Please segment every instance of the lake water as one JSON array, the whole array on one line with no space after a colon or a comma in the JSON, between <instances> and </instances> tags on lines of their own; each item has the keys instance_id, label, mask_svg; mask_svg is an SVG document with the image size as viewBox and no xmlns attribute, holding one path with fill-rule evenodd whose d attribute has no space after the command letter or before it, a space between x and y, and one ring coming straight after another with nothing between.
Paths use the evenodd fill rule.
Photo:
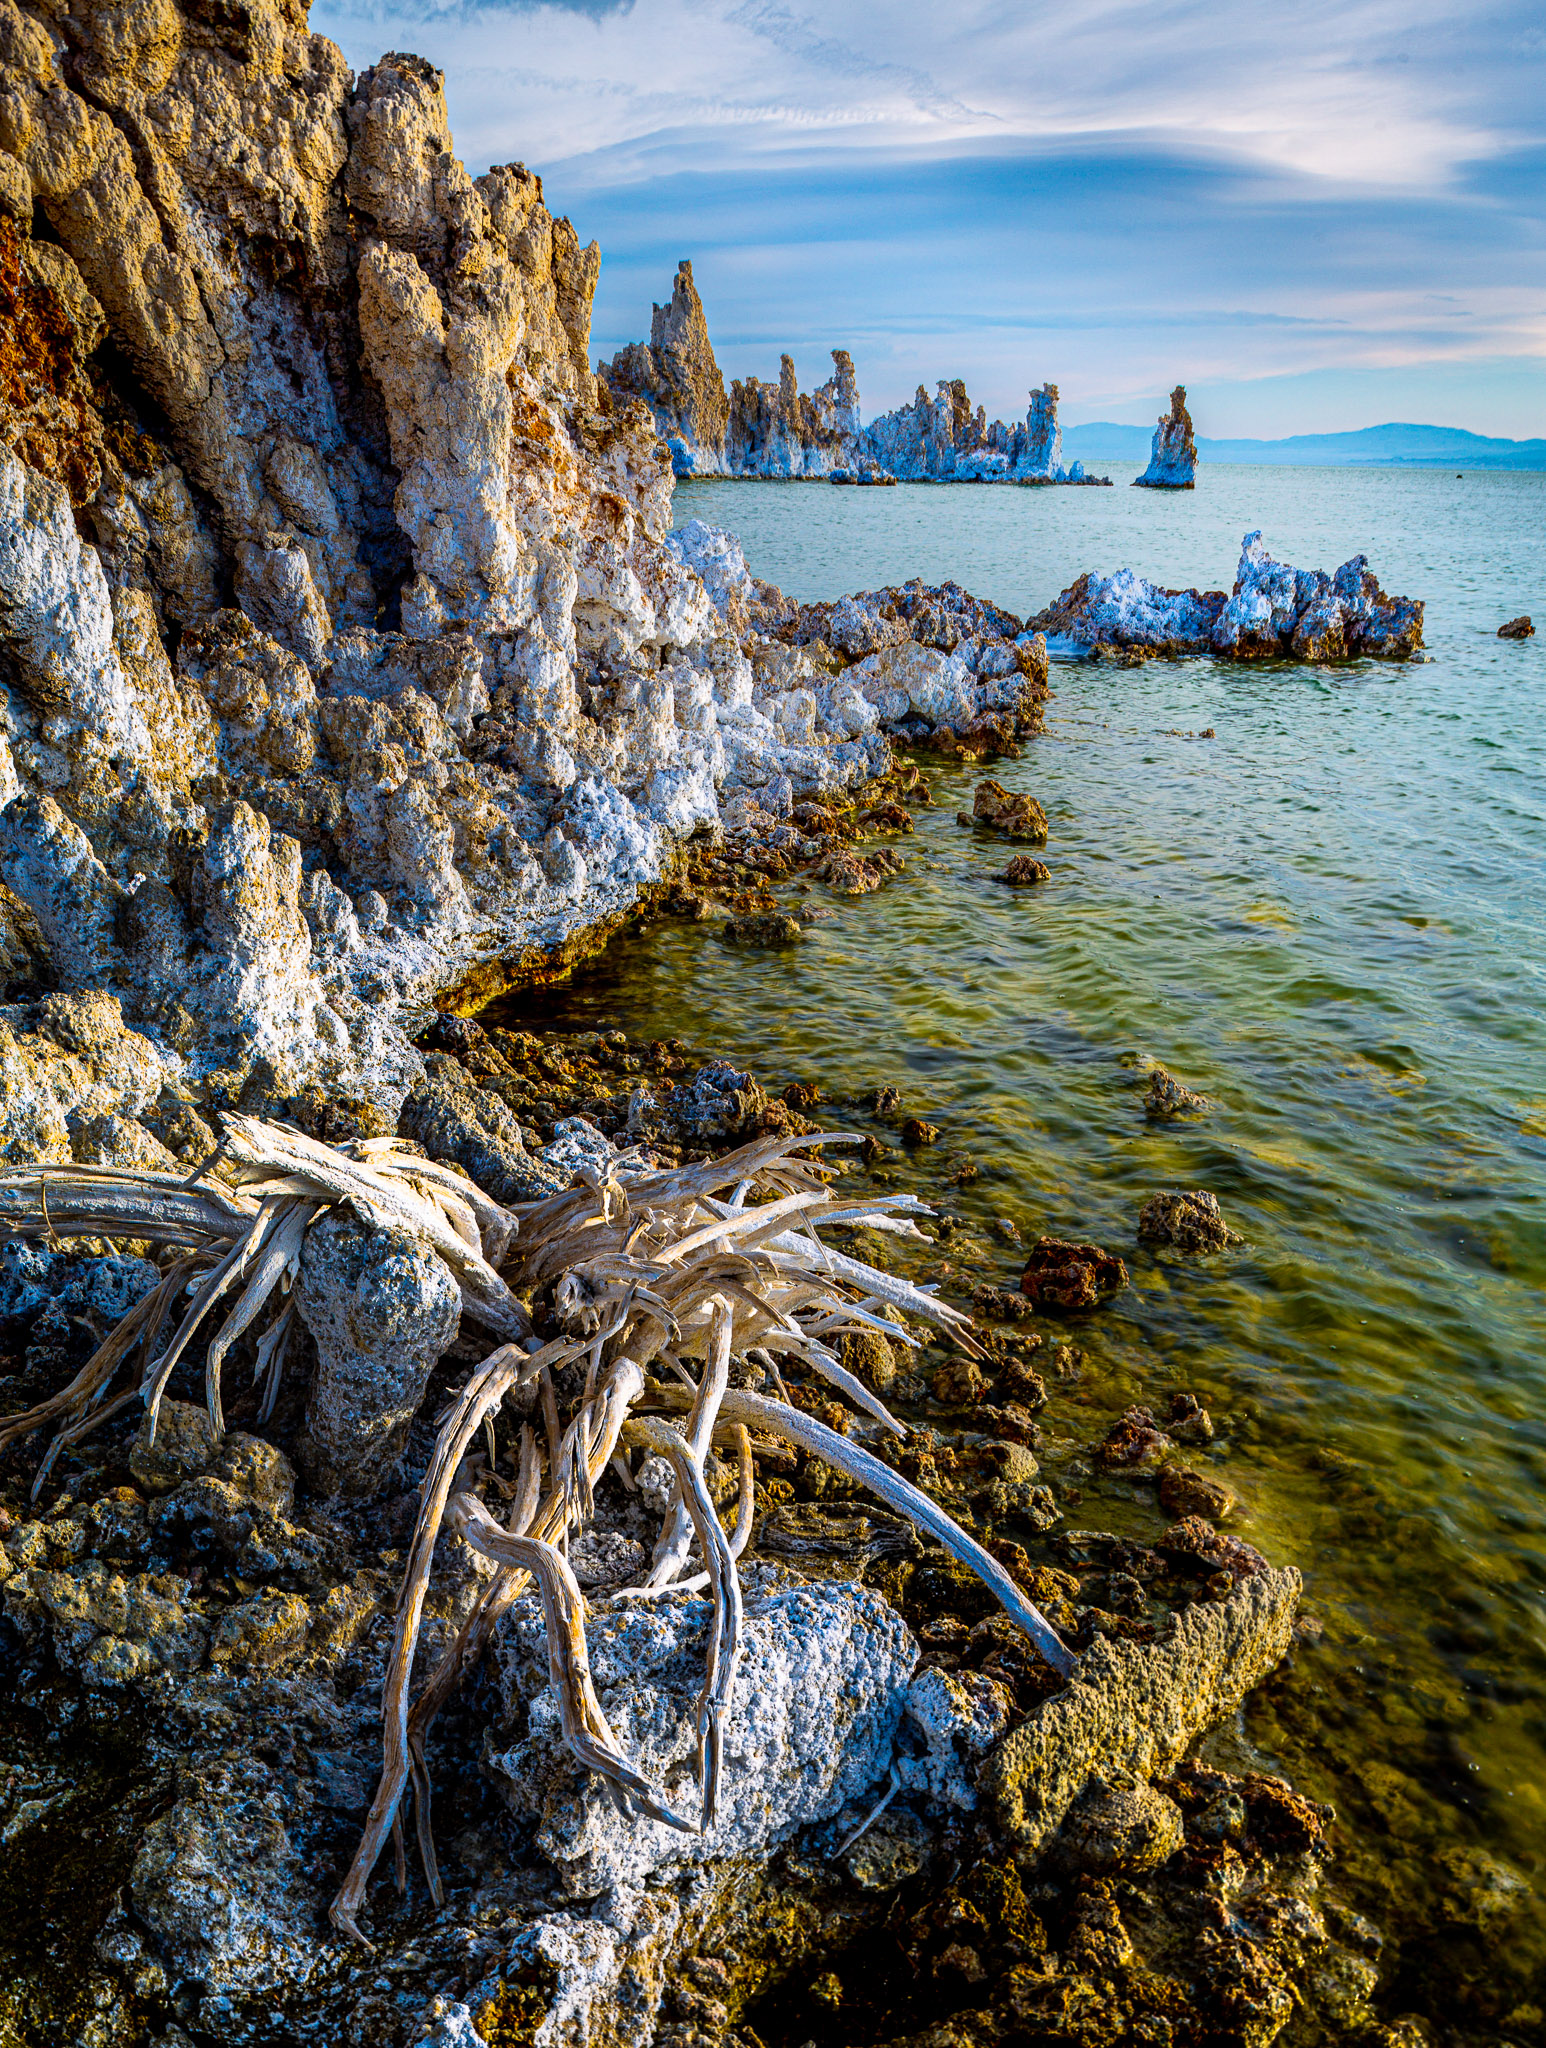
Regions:
<instances>
[{"instance_id":1,"label":"lake water","mask_svg":"<svg viewBox=\"0 0 1546 2048\"><path fill-rule=\"evenodd\" d=\"M1387 1930L1388 2011L1421 2010L1469 2042L1542 2039L1546 1806L1546 641L1498 642L1497 625L1524 610L1546 628L1546 475L1213 467L1189 495L1113 490L687 484L676 510L738 531L755 571L802 599L944 576L1026 614L1084 570L1130 566L1164 583L1230 586L1243 532L1259 526L1279 557L1329 569L1362 550L1388 590L1427 599L1428 663L1319 670L1157 663L1131 670L1055 665L1046 734L992 773L1040 798L1051 822L1048 887L1012 892L989 882L1005 851L954 823L976 776L932 767L939 801L902 845L908 872L778 954L731 951L710 927L661 926L546 1003L558 1029L598 1022L733 1050L772 1080L816 1075L836 1091L892 1080L946 1135L918 1171L975 1224L1012 1215L1024 1233L1089 1236L1124 1252L1133 1286L1080 1329L1091 1437L1128 1401L1193 1388L1225 1419L1215 1467L1247 1500L1251 1541L1300 1570L1325 1635L1250 1703L1246 1732L1270 1763L1340 1809L1340 1885ZM1217 1260L1166 1264L1135 1243L1138 1207L1159 1188L1211 1188L1246 1245ZM1218 1105L1205 1122L1150 1127L1141 1112L1142 1055L1156 1057ZM1114 1527L1124 1488L1097 1480L1072 1520ZM979 1161L975 1184L944 1187L944 1160L959 1151Z\"/></svg>"}]
</instances>

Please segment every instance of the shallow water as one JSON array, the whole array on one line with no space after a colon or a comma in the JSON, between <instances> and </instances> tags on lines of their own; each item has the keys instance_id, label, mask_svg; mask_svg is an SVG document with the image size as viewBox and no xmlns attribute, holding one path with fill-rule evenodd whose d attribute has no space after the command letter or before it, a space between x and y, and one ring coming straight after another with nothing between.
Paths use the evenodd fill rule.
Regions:
<instances>
[{"instance_id":1,"label":"shallow water","mask_svg":"<svg viewBox=\"0 0 1546 2048\"><path fill-rule=\"evenodd\" d=\"M1230 584L1242 532L1259 525L1275 554L1328 569L1362 549L1388 590L1427 598L1425 666L1238 670L1202 661L1125 670L1055 666L1046 735L993 773L1041 798L1051 822L1048 887L1014 892L990 883L1006 848L954 823L975 777L933 768L939 804L919 814L905 875L777 954L730 950L710 927L658 926L541 1007L557 1029L597 1024L735 1050L769 1080L816 1076L839 1092L892 1080L945 1134L920 1171L967 1218L1098 1239L1128 1257L1133 1286L1080 1330L1093 1435L1108 1410L1184 1385L1226 1418L1215 1469L1247 1498L1251 1541L1300 1570L1326 1636L1251 1704L1248 1734L1272 1762L1342 1811L1343 1886L1388 1929L1393 2010L1418 2009L1476 2039L1539 2039L1543 1930L1546 1852L1546 641L1499 643L1496 625L1523 609L1546 615L1546 475L1213 468L1195 493L695 484L678 489L677 510L739 531L755 570L805 600L915 575L950 577L1023 613L1046 602L1081 569L1130 565L1166 583ZM1163 1263L1135 1244L1137 1209L1156 1189L1211 1188L1245 1247L1202 1264ZM1218 1105L1205 1122L1151 1128L1141 1112L1140 1055L1155 1056ZM1070 1520L1109 1527L1124 1489L1096 1482ZM965 1151L983 1168L970 1187L944 1187L945 1157Z\"/></svg>"}]
</instances>

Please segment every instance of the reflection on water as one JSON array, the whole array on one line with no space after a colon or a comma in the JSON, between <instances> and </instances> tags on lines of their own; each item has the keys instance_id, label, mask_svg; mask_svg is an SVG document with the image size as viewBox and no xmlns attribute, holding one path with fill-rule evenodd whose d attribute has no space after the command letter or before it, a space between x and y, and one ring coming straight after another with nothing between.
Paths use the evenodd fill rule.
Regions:
<instances>
[{"instance_id":1,"label":"reflection on water","mask_svg":"<svg viewBox=\"0 0 1546 2048\"><path fill-rule=\"evenodd\" d=\"M1252 1541L1301 1571L1326 1636L1251 1705L1251 1739L1343 1814L1344 1876L1401 1943L1399 1982L1411 2005L1522 2041L1543 2031L1524 1978L1543 1948L1541 1903L1515 1886L1546 1888L1546 831L1546 642L1498 643L1496 624L1524 608L1546 613L1546 476L1214 469L1195 494L696 485L679 490L677 513L735 526L757 571L807 599L921 571L1026 610L1088 566L1227 585L1247 525L1294 561L1329 567L1362 548L1388 589L1427 597L1430 664L1396 669L1238 671L1203 662L1125 670L1056 668L1047 734L994 773L1042 800L1051 824L1049 886L1012 892L989 881L1006 849L954 823L972 777L932 767L939 801L904 844L908 872L874 898L839 901L799 947L765 955L726 948L713 926L664 926L615 948L595 973L526 1007L560 1029L608 1024L737 1052L770 1081L817 1077L836 1092L894 1081L945 1133L917 1176L973 1222L1096 1237L1128 1258L1133 1287L1081 1329L1092 1417L1184 1385L1229 1419L1220 1473L1248 1500ZM1160 1262L1133 1240L1139 1205L1162 1187L1210 1188L1247 1245L1197 1265ZM1218 1105L1202 1123L1147 1125L1137 1055L1155 1056ZM980 1164L975 1183L946 1186L946 1158L965 1151ZM1093 1481L1078 1518L1121 1512Z\"/></svg>"}]
</instances>

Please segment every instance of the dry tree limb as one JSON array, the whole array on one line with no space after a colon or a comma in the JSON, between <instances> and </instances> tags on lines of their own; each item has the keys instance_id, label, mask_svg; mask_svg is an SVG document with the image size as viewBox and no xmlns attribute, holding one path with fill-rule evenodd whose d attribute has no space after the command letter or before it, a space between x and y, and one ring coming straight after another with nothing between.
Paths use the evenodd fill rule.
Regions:
<instances>
[{"instance_id":1,"label":"dry tree limb","mask_svg":"<svg viewBox=\"0 0 1546 2048\"><path fill-rule=\"evenodd\" d=\"M561 1553L550 1542L506 1532L475 1496L462 1491L451 1498L447 1520L471 1545L503 1567L527 1572L537 1580L543 1604L550 1682L558 1702L565 1741L582 1766L595 1772L622 1795L625 1813L632 1803L652 1818L687 1833L695 1827L674 1812L657 1788L627 1761L597 1699L591 1678L583 1624L584 1604L582 1593Z\"/></svg>"},{"instance_id":2,"label":"dry tree limb","mask_svg":"<svg viewBox=\"0 0 1546 2048\"><path fill-rule=\"evenodd\" d=\"M26 1238L102 1237L199 1246L229 1241L245 1232L259 1212L258 1200L214 1183L190 1183L171 1174L65 1164L14 1169L0 1175L0 1232Z\"/></svg>"},{"instance_id":3,"label":"dry tree limb","mask_svg":"<svg viewBox=\"0 0 1546 2048\"><path fill-rule=\"evenodd\" d=\"M718 1294L710 1300L711 1340L708 1361L696 1393L687 1427L686 1442L692 1457L697 1460L701 1481L701 1462L709 1449L722 1398L728 1386L734 1320L729 1304ZM650 1588L664 1586L676 1578L687 1558L693 1526L679 1468L671 1508L656 1547L645 1585Z\"/></svg>"},{"instance_id":4,"label":"dry tree limb","mask_svg":"<svg viewBox=\"0 0 1546 2048\"><path fill-rule=\"evenodd\" d=\"M410 1772L408 1740L409 1682L435 1545L460 1460L487 1415L496 1412L510 1388L531 1377L547 1359L542 1352L531 1357L514 1345L505 1345L488 1357L463 1388L440 1434L422 1485L420 1514L399 1600L396 1632L383 1692L383 1771L356 1854L329 1914L334 1925L371 1948L357 1925L368 1879L393 1824ZM547 1355L569 1347L547 1346Z\"/></svg>"},{"instance_id":5,"label":"dry tree limb","mask_svg":"<svg viewBox=\"0 0 1546 2048\"><path fill-rule=\"evenodd\" d=\"M721 1402L720 1412L726 1420L752 1425L801 1447L858 1482L937 1541L983 1580L1009 1615L1031 1639L1044 1659L1064 1678L1073 1676L1075 1657L1037 1608L1027 1600L1006 1571L937 1504L865 1449L800 1410L738 1389L729 1389Z\"/></svg>"},{"instance_id":6,"label":"dry tree limb","mask_svg":"<svg viewBox=\"0 0 1546 2048\"><path fill-rule=\"evenodd\" d=\"M705 1482L702 1452L669 1425L641 1421L654 1448L669 1458L677 1475L678 1499L685 1502L700 1542L714 1599L714 1612L706 1658L705 1680L697 1703L697 1759L702 1805L701 1830L707 1830L716 1820L722 1764L724 1724L730 1711L742 1646L743 1609L735 1556Z\"/></svg>"}]
</instances>

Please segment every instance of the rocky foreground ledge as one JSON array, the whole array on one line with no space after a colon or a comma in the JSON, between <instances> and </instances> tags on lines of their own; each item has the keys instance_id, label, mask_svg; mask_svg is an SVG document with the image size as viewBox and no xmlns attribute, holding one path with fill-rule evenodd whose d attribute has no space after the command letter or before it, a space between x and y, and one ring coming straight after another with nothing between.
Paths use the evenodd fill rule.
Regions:
<instances>
[{"instance_id":1,"label":"rocky foreground ledge","mask_svg":"<svg viewBox=\"0 0 1546 2048\"><path fill-rule=\"evenodd\" d=\"M1190 2038L1246 2043L1338 2037L1391 2048L1416 2040L1373 2019L1369 1928L1324 1895L1331 1815L1271 1775L1227 1731L1231 1715L1294 1644L1299 1583L1222 1526L1238 1503L1207 1471L1208 1412L1183 1395L1164 1424L1134 1408L1108 1430L1057 1392L1066 1354L1039 1258L1035 1296L983 1289L973 1350L907 1312L839 1340L846 1392L785 1356L793 1418L922 1490L985 1544L1017 1601L1035 1601L1077 1658L1064 1677L961 1561L823 1460L756 1429L750 1501L730 1441L701 1461L706 1494L754 1538L741 1559L740 1671L722 1731L717 1813L701 1832L621 1810L575 1755L548 1607L529 1593L508 1604L427 1745L440 1897L430 1898L410 1825L399 1898L388 1852L359 1909L369 1954L326 1923L376 1787L406 1559L435 1467L437 1430L483 1350L436 1255L380 1219L339 1211L316 1222L298 1262L292 1351L272 1402L227 1364L225 1431L211 1430L192 1353L150 1427L134 1410L90 1433L33 1488L37 1445L11 1445L1 1465L0 1596L9 1630L3 1898L17 2023L62 2022L88 2044L274 2044L312 2036L442 2048L752 2047L824 2014L877 2042L978 2043ZM646 1121L657 1158L690 1162L800 1138L817 1090L771 1095L747 1072L618 1035L561 1042L443 1019L415 1117L427 1152L515 1201L626 1188L651 1166L607 1141ZM653 1600L630 1598L673 1507L656 1421L692 1398L633 1369L642 1387L570 1544L598 1710L627 1762L678 1815L698 1812L705 1665L717 1609L689 1583ZM0 1324L16 1396L50 1395L163 1278L151 1260L32 1240L0 1247ZM426 1675L494 1595L495 1566L454 1524L439 1536L418 1632ZM458 1470L498 1513L518 1517L521 1410L544 1432L537 1385L515 1391L489 1450ZM1127 1496L1159 1485L1139 1528L1072 1527L1063 1476L1074 1449ZM582 1331L601 1274L589 1268L523 1291L542 1338ZM886 1092L840 1109L882 1161L900 1105ZM587 1399L584 1334L551 1386L561 1417ZM737 1354L723 1413L753 1412L764 1365ZM539 1152L508 1143L512 1101L551 1134ZM876 1422L883 1403L908 1419L900 1438Z\"/></svg>"}]
</instances>

